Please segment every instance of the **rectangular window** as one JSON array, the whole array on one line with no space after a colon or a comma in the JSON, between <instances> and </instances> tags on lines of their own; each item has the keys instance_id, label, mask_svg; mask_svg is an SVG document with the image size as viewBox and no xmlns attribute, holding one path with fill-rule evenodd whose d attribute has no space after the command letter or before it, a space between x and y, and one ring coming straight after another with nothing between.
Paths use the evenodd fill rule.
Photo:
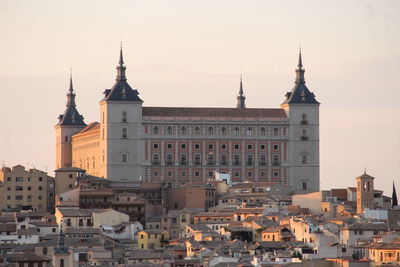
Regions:
<instances>
[{"instance_id":1,"label":"rectangular window","mask_svg":"<svg viewBox=\"0 0 400 267\"><path fill-rule=\"evenodd\" d=\"M247 154L246 165L252 166L250 165L253 165L253 155L249 154L248 156Z\"/></svg>"},{"instance_id":2,"label":"rectangular window","mask_svg":"<svg viewBox=\"0 0 400 267\"><path fill-rule=\"evenodd\" d=\"M235 165L240 165L241 164L240 161L240 155L238 154L234 154L233 159L234 166Z\"/></svg>"},{"instance_id":3,"label":"rectangular window","mask_svg":"<svg viewBox=\"0 0 400 267\"><path fill-rule=\"evenodd\" d=\"M222 165L227 165L228 164L227 159L227 155L226 154L222 154L221 156L220 163Z\"/></svg>"},{"instance_id":4,"label":"rectangular window","mask_svg":"<svg viewBox=\"0 0 400 267\"><path fill-rule=\"evenodd\" d=\"M303 182L302 185L303 190L307 190L307 183L305 182Z\"/></svg>"},{"instance_id":5,"label":"rectangular window","mask_svg":"<svg viewBox=\"0 0 400 267\"><path fill-rule=\"evenodd\" d=\"M158 165L160 162L160 158L158 153L154 153L152 157L152 164L154 165Z\"/></svg>"},{"instance_id":6,"label":"rectangular window","mask_svg":"<svg viewBox=\"0 0 400 267\"><path fill-rule=\"evenodd\" d=\"M83 219L79 219L79 226L83 226Z\"/></svg>"},{"instance_id":7,"label":"rectangular window","mask_svg":"<svg viewBox=\"0 0 400 267\"><path fill-rule=\"evenodd\" d=\"M277 166L280 164L279 157L279 155L273 155L273 160L272 165Z\"/></svg>"},{"instance_id":8,"label":"rectangular window","mask_svg":"<svg viewBox=\"0 0 400 267\"><path fill-rule=\"evenodd\" d=\"M251 150L252 149L252 145L250 144L247 145L248 150Z\"/></svg>"},{"instance_id":9,"label":"rectangular window","mask_svg":"<svg viewBox=\"0 0 400 267\"><path fill-rule=\"evenodd\" d=\"M181 154L180 160L180 164L183 165L187 165L187 158L186 154Z\"/></svg>"},{"instance_id":10,"label":"rectangular window","mask_svg":"<svg viewBox=\"0 0 400 267\"><path fill-rule=\"evenodd\" d=\"M173 155L171 153L167 153L166 156L166 164L168 165L172 165L174 163L173 160Z\"/></svg>"},{"instance_id":11,"label":"rectangular window","mask_svg":"<svg viewBox=\"0 0 400 267\"><path fill-rule=\"evenodd\" d=\"M197 142L194 146L194 147L196 150L200 149L200 144L198 143Z\"/></svg>"},{"instance_id":12,"label":"rectangular window","mask_svg":"<svg viewBox=\"0 0 400 267\"><path fill-rule=\"evenodd\" d=\"M172 149L172 144L170 143L168 143L167 146L168 149Z\"/></svg>"},{"instance_id":13,"label":"rectangular window","mask_svg":"<svg viewBox=\"0 0 400 267\"><path fill-rule=\"evenodd\" d=\"M213 145L214 144L209 144L208 147L211 151L214 147L213 146Z\"/></svg>"},{"instance_id":14,"label":"rectangular window","mask_svg":"<svg viewBox=\"0 0 400 267\"><path fill-rule=\"evenodd\" d=\"M122 153L121 156L121 161L124 162L128 162L128 154L126 153Z\"/></svg>"},{"instance_id":15,"label":"rectangular window","mask_svg":"<svg viewBox=\"0 0 400 267\"><path fill-rule=\"evenodd\" d=\"M21 195L16 195L15 198L15 200L23 200L23 196Z\"/></svg>"},{"instance_id":16,"label":"rectangular window","mask_svg":"<svg viewBox=\"0 0 400 267\"><path fill-rule=\"evenodd\" d=\"M186 144L181 144L181 149L186 149Z\"/></svg>"},{"instance_id":17,"label":"rectangular window","mask_svg":"<svg viewBox=\"0 0 400 267\"><path fill-rule=\"evenodd\" d=\"M234 147L235 150L239 150L240 149L240 145L239 144L235 144Z\"/></svg>"},{"instance_id":18,"label":"rectangular window","mask_svg":"<svg viewBox=\"0 0 400 267\"><path fill-rule=\"evenodd\" d=\"M127 113L128 112L124 111L123 110L122 115L121 121L123 122L127 122L128 118L127 120Z\"/></svg>"},{"instance_id":19,"label":"rectangular window","mask_svg":"<svg viewBox=\"0 0 400 267\"><path fill-rule=\"evenodd\" d=\"M159 144L155 143L157 144L153 144L153 149L158 149L159 148Z\"/></svg>"},{"instance_id":20,"label":"rectangular window","mask_svg":"<svg viewBox=\"0 0 400 267\"><path fill-rule=\"evenodd\" d=\"M44 180L42 179L44 178L40 177L38 178L39 182L42 182Z\"/></svg>"},{"instance_id":21,"label":"rectangular window","mask_svg":"<svg viewBox=\"0 0 400 267\"><path fill-rule=\"evenodd\" d=\"M16 182L23 182L24 178L23 180L23 177L16 177Z\"/></svg>"},{"instance_id":22,"label":"rectangular window","mask_svg":"<svg viewBox=\"0 0 400 267\"><path fill-rule=\"evenodd\" d=\"M259 165L264 166L267 164L266 155L267 154L260 154L260 156Z\"/></svg>"},{"instance_id":23,"label":"rectangular window","mask_svg":"<svg viewBox=\"0 0 400 267\"><path fill-rule=\"evenodd\" d=\"M23 186L16 186L15 189L17 191L23 191Z\"/></svg>"},{"instance_id":24,"label":"rectangular window","mask_svg":"<svg viewBox=\"0 0 400 267\"><path fill-rule=\"evenodd\" d=\"M127 139L128 137L128 128L126 127L122 127L122 137L123 139Z\"/></svg>"},{"instance_id":25,"label":"rectangular window","mask_svg":"<svg viewBox=\"0 0 400 267\"><path fill-rule=\"evenodd\" d=\"M225 150L227 147L227 145L226 144L222 144L221 147L221 149Z\"/></svg>"},{"instance_id":26,"label":"rectangular window","mask_svg":"<svg viewBox=\"0 0 400 267\"><path fill-rule=\"evenodd\" d=\"M207 164L210 165L214 165L215 164L214 159L214 155L212 154L208 154L207 157Z\"/></svg>"},{"instance_id":27,"label":"rectangular window","mask_svg":"<svg viewBox=\"0 0 400 267\"><path fill-rule=\"evenodd\" d=\"M201 161L201 154L195 154L194 157L194 164L197 165L201 165L202 164Z\"/></svg>"}]
</instances>

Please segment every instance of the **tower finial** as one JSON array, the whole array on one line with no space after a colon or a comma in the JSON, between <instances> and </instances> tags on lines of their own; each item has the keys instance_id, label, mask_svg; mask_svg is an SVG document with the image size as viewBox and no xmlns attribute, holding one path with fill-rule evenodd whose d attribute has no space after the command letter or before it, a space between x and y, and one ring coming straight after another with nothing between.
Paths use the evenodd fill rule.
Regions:
<instances>
[{"instance_id":1,"label":"tower finial","mask_svg":"<svg viewBox=\"0 0 400 267\"><path fill-rule=\"evenodd\" d=\"M123 56L122 41L120 44L120 50L119 65L121 65L121 67L124 63Z\"/></svg>"},{"instance_id":2,"label":"tower finial","mask_svg":"<svg viewBox=\"0 0 400 267\"><path fill-rule=\"evenodd\" d=\"M72 75L72 68L70 68L70 79L69 92L72 93L73 92L73 88Z\"/></svg>"},{"instance_id":3,"label":"tower finial","mask_svg":"<svg viewBox=\"0 0 400 267\"><path fill-rule=\"evenodd\" d=\"M304 75L305 69L304 71L302 60L301 47L299 47L299 53L298 64L296 70L296 76L295 83L298 84L303 83L304 85L305 81Z\"/></svg>"},{"instance_id":4,"label":"tower finial","mask_svg":"<svg viewBox=\"0 0 400 267\"><path fill-rule=\"evenodd\" d=\"M239 108L244 109L245 107L245 99L246 97L244 96L243 87L243 78L241 73L240 75L240 82L239 95L237 97L237 108Z\"/></svg>"},{"instance_id":5,"label":"tower finial","mask_svg":"<svg viewBox=\"0 0 400 267\"><path fill-rule=\"evenodd\" d=\"M300 69L303 68L302 60L301 49L301 44L299 48L299 53L298 66L296 66Z\"/></svg>"},{"instance_id":6,"label":"tower finial","mask_svg":"<svg viewBox=\"0 0 400 267\"><path fill-rule=\"evenodd\" d=\"M117 74L116 81L125 81L127 80L125 74L126 66L124 64L123 56L122 45L122 41L121 43L120 49L119 64L117 66Z\"/></svg>"}]
</instances>

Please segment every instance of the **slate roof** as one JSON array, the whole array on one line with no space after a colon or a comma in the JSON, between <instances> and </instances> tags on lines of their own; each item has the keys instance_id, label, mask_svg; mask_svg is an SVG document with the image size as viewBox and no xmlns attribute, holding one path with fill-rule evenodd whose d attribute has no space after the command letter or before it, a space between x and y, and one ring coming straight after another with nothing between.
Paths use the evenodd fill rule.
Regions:
<instances>
[{"instance_id":1,"label":"slate roof","mask_svg":"<svg viewBox=\"0 0 400 267\"><path fill-rule=\"evenodd\" d=\"M103 101L126 101L143 102L138 95L139 95L139 92L131 87L127 82L125 74L126 67L125 67L123 59L122 49L121 47L120 53L119 64L117 67L117 75L116 82L112 88L104 91L105 96Z\"/></svg>"},{"instance_id":2,"label":"slate roof","mask_svg":"<svg viewBox=\"0 0 400 267\"><path fill-rule=\"evenodd\" d=\"M292 92L289 92L285 95L286 99L285 98L284 104L318 104L320 103L315 99L315 95L311 92L310 91L305 84L304 73L305 72L303 68L301 55L301 51L299 54L299 60L298 65L296 71L296 77L295 84L291 91Z\"/></svg>"},{"instance_id":3,"label":"slate roof","mask_svg":"<svg viewBox=\"0 0 400 267\"><path fill-rule=\"evenodd\" d=\"M305 84L306 83L296 83L293 88L291 92L289 92L285 95L286 97L284 103L293 104L319 104L319 102L315 99L315 95L311 92L310 91Z\"/></svg>"},{"instance_id":4,"label":"slate roof","mask_svg":"<svg viewBox=\"0 0 400 267\"><path fill-rule=\"evenodd\" d=\"M76 108L75 100L75 96L72 84L72 78L70 78L70 83L69 92L67 95L67 101L66 108L63 114L61 114L58 118L59 120L58 125L86 125L83 117L78 111Z\"/></svg>"},{"instance_id":5,"label":"slate roof","mask_svg":"<svg viewBox=\"0 0 400 267\"><path fill-rule=\"evenodd\" d=\"M284 110L279 108L247 108L243 109L233 108L223 108L201 107L143 107L142 111L143 117L147 116L168 117L226 117L249 118L261 117L272 118L277 118L286 119L287 116Z\"/></svg>"},{"instance_id":6,"label":"slate roof","mask_svg":"<svg viewBox=\"0 0 400 267\"><path fill-rule=\"evenodd\" d=\"M17 228L16 224L12 223L0 223L0 232L16 232Z\"/></svg>"}]
</instances>

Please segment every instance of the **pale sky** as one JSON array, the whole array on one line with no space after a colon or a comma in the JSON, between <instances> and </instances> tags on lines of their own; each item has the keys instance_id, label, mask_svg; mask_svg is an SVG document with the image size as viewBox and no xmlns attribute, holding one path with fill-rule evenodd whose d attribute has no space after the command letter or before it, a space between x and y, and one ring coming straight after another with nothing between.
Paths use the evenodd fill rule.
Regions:
<instances>
[{"instance_id":1,"label":"pale sky","mask_svg":"<svg viewBox=\"0 0 400 267\"><path fill-rule=\"evenodd\" d=\"M48 171L53 175L55 147L54 126L65 107L70 67L72 67L78 110L84 115L86 124L99 119L99 105L104 89L113 86L120 42L123 42L128 81L139 90L145 106L183 106L234 107L239 83L239 76L242 71L248 107L279 107L284 98L284 94L292 89L299 45L302 47L307 85L320 103L321 189L355 186L355 178L365 170L375 177L376 188L385 190L386 195L391 195L391 182L395 181L400 190L400 67L400 1L265 1L206 0L114 1L90 0L82 1L0 0L0 161L8 166L20 164Z\"/></svg>"}]
</instances>

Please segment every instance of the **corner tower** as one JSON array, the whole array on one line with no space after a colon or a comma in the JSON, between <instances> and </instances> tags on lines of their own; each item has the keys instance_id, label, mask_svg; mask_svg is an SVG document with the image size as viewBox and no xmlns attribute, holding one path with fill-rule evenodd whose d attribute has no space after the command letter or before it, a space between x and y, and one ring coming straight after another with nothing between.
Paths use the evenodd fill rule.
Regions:
<instances>
[{"instance_id":1,"label":"corner tower","mask_svg":"<svg viewBox=\"0 0 400 267\"><path fill-rule=\"evenodd\" d=\"M126 68L123 58L122 46L121 46L119 61L116 68L117 72L116 81L113 87L104 91L105 96L100 102L100 162L100 175L106 178L114 180L127 180L136 181L140 180L143 151L142 136L142 105L143 101L140 99L138 91L134 89L127 83L127 79L125 74Z\"/></svg>"},{"instance_id":2,"label":"corner tower","mask_svg":"<svg viewBox=\"0 0 400 267\"><path fill-rule=\"evenodd\" d=\"M320 103L316 100L314 94L307 88L304 76L305 71L303 67L301 51L300 49L298 63L296 70L296 75L295 84L292 90L285 95L285 100L281 106L287 114L289 119L289 132L288 155L289 166L288 169L289 184L294 189L296 193L301 193L319 191L320 183L319 158L319 107Z\"/></svg>"},{"instance_id":3,"label":"corner tower","mask_svg":"<svg viewBox=\"0 0 400 267\"><path fill-rule=\"evenodd\" d=\"M67 101L66 108L63 114L58 117L59 121L55 127L56 135L56 169L68 167L72 167L72 149L71 140L72 135L80 131L84 127L86 126L83 116L80 114L76 108L75 97L76 96L74 92L72 79L72 75L71 73L70 78L69 90L67 96Z\"/></svg>"}]
</instances>

